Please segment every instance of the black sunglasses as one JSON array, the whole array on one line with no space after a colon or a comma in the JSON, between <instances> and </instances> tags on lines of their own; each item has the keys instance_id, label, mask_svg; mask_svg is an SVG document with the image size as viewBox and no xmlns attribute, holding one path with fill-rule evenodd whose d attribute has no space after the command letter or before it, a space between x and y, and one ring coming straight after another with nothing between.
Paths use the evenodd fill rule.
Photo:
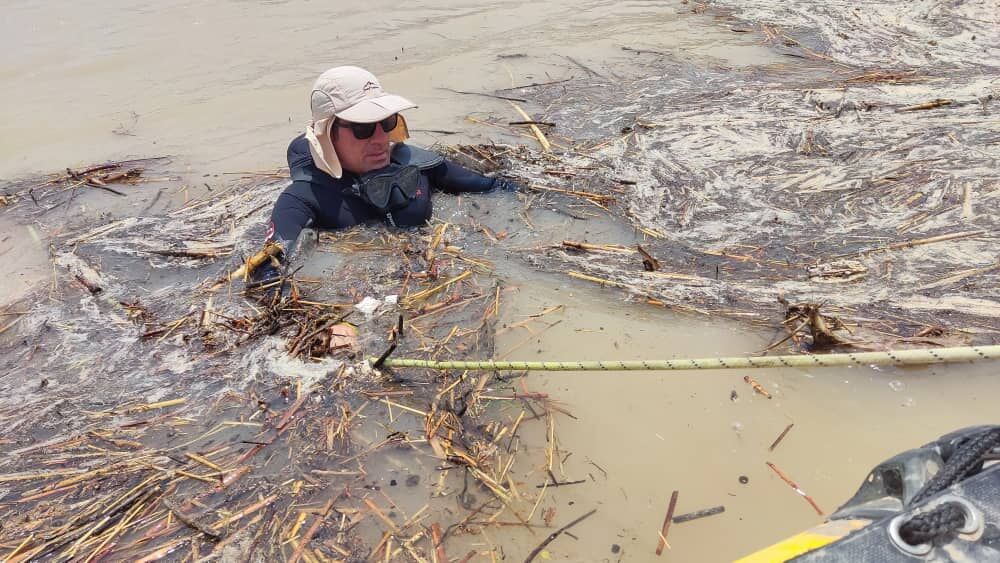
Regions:
<instances>
[{"instance_id":1,"label":"black sunglasses","mask_svg":"<svg viewBox=\"0 0 1000 563\"><path fill-rule=\"evenodd\" d=\"M378 122L368 123L357 123L335 120L333 125L338 127L350 129L357 140L362 140L367 139L373 136L375 132L376 125L380 125L382 129L385 133L389 133L397 127L399 115L394 114Z\"/></svg>"}]
</instances>

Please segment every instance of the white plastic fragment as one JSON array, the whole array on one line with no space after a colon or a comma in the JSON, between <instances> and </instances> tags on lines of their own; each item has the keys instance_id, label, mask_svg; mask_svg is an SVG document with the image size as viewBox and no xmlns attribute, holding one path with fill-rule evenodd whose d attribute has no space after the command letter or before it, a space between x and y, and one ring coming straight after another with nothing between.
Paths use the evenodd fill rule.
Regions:
<instances>
[{"instance_id":1,"label":"white plastic fragment","mask_svg":"<svg viewBox=\"0 0 1000 563\"><path fill-rule=\"evenodd\" d=\"M370 319L382 302L367 295L362 301L354 305L355 309L363 313L367 319Z\"/></svg>"}]
</instances>

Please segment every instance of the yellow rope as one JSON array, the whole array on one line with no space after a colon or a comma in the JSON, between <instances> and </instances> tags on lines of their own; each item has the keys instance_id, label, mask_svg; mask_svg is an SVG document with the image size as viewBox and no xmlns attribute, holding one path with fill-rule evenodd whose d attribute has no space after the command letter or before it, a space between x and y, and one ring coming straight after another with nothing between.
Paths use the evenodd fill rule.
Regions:
<instances>
[{"instance_id":1,"label":"yellow rope","mask_svg":"<svg viewBox=\"0 0 1000 563\"><path fill-rule=\"evenodd\" d=\"M863 366L876 365L915 365L992 360L1000 360L1000 345L903 350L893 351L805 355L725 357L694 359L615 361L438 361L397 358L386 359L382 364L388 367L408 367L447 370L577 371L640 371L768 368L795 367L829 367L851 365Z\"/></svg>"}]
</instances>

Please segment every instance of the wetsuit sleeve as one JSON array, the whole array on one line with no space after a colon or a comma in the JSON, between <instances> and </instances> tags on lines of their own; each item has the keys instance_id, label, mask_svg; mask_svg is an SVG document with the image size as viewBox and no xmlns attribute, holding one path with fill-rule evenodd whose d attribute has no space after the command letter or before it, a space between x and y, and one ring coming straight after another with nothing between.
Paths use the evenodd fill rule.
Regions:
<instances>
[{"instance_id":1,"label":"wetsuit sleeve","mask_svg":"<svg viewBox=\"0 0 1000 563\"><path fill-rule=\"evenodd\" d=\"M472 171L452 162L447 160L429 170L428 175L436 188L448 193L471 192L487 192L495 187L495 178L488 177Z\"/></svg>"},{"instance_id":2,"label":"wetsuit sleeve","mask_svg":"<svg viewBox=\"0 0 1000 563\"><path fill-rule=\"evenodd\" d=\"M311 225L315 222L318 211L314 202L308 197L301 197L312 192L307 182L293 182L293 183L280 194L272 211L271 218L273 232L267 239L289 246L297 240L303 228Z\"/></svg>"}]
</instances>

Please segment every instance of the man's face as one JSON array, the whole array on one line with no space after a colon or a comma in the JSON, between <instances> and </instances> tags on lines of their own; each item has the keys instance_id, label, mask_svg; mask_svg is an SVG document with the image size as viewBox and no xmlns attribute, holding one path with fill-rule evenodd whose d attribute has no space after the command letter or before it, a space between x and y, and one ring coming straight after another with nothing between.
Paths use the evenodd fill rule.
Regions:
<instances>
[{"instance_id":1,"label":"man's face","mask_svg":"<svg viewBox=\"0 0 1000 563\"><path fill-rule=\"evenodd\" d=\"M385 167L390 163L389 137L380 124L375 124L374 133L366 139L358 139L350 127L341 126L350 124L341 120L330 128L334 148L344 170L357 174L362 174Z\"/></svg>"}]
</instances>

